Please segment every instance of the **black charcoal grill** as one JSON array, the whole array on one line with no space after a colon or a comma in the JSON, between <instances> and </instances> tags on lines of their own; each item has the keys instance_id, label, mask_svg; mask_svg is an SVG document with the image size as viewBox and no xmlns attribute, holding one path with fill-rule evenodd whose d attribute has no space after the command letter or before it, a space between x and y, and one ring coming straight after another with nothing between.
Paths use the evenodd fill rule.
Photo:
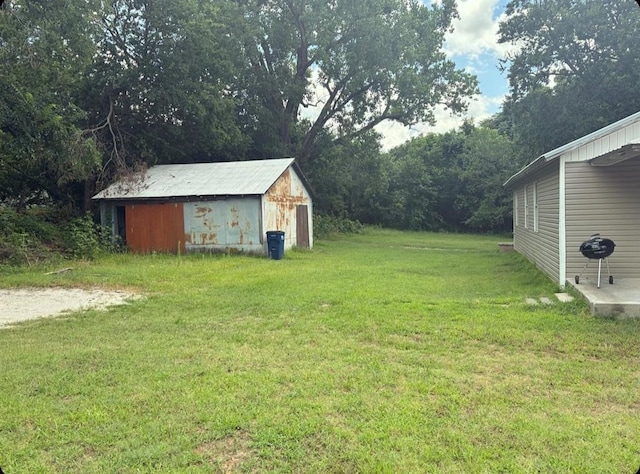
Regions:
<instances>
[{"instance_id":1,"label":"black charcoal grill","mask_svg":"<svg viewBox=\"0 0 640 474\"><path fill-rule=\"evenodd\" d=\"M575 276L575 281L578 285L582 275L592 260L598 260L597 287L600 288L601 265L603 260L605 261L609 277L609 283L613 285L613 277L610 272L607 259L614 251L615 247L615 243L610 239L600 237L600 234L593 234L590 239L582 243L579 248L580 252L588 259L580 274Z\"/></svg>"}]
</instances>

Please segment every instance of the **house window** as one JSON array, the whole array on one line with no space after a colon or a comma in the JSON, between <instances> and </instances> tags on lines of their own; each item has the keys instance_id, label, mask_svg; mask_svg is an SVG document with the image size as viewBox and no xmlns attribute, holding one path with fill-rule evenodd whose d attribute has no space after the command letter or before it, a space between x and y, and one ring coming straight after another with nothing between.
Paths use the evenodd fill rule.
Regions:
<instances>
[{"instance_id":1,"label":"house window","mask_svg":"<svg viewBox=\"0 0 640 474\"><path fill-rule=\"evenodd\" d=\"M537 186L537 182L534 182L533 185L533 222L534 232L538 232L538 203Z\"/></svg>"},{"instance_id":2,"label":"house window","mask_svg":"<svg viewBox=\"0 0 640 474\"><path fill-rule=\"evenodd\" d=\"M524 187L524 227L528 229L528 217L529 213L528 194L528 187L526 184Z\"/></svg>"},{"instance_id":3,"label":"house window","mask_svg":"<svg viewBox=\"0 0 640 474\"><path fill-rule=\"evenodd\" d=\"M518 216L519 215L518 208L519 204L518 195L518 191L515 191L513 196L514 202L514 217L513 215L514 222L514 226L518 226L519 225L519 221Z\"/></svg>"}]
</instances>

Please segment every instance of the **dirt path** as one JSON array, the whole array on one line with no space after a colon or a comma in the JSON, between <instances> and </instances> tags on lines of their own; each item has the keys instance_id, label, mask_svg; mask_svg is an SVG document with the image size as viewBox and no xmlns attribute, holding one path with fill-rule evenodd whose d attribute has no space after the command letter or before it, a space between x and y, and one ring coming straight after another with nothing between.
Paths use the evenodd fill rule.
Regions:
<instances>
[{"instance_id":1,"label":"dirt path","mask_svg":"<svg viewBox=\"0 0 640 474\"><path fill-rule=\"evenodd\" d=\"M23 289L0 289L0 327L5 327L13 323L36 318L55 316L65 312L93 308L103 309L109 306L124 304L140 296L120 291L107 291L99 289L30 288Z\"/></svg>"}]
</instances>

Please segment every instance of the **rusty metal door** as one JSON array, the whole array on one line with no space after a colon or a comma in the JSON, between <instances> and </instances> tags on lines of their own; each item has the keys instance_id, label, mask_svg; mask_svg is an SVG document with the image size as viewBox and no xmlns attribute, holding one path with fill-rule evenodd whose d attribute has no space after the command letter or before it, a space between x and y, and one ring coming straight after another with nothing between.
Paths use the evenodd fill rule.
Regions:
<instances>
[{"instance_id":1,"label":"rusty metal door","mask_svg":"<svg viewBox=\"0 0 640 474\"><path fill-rule=\"evenodd\" d=\"M309 230L308 205L296 205L296 246L303 248L310 248L309 237Z\"/></svg>"},{"instance_id":2,"label":"rusty metal door","mask_svg":"<svg viewBox=\"0 0 640 474\"><path fill-rule=\"evenodd\" d=\"M185 246L183 207L182 203L167 203L163 204L145 204L127 205L125 210L126 216L126 239L127 245L132 251L144 253L157 252L169 252L173 253L184 252Z\"/></svg>"}]
</instances>

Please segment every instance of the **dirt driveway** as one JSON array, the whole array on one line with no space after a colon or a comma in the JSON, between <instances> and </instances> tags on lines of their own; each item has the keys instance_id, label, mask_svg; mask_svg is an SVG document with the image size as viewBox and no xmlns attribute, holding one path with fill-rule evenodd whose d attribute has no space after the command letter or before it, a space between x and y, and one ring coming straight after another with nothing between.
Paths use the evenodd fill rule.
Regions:
<instances>
[{"instance_id":1,"label":"dirt driveway","mask_svg":"<svg viewBox=\"0 0 640 474\"><path fill-rule=\"evenodd\" d=\"M120 291L107 291L100 289L36 288L23 288L21 289L0 289L0 329L16 322L44 317L56 316L65 312L93 308L103 309L109 306L125 304L140 296Z\"/></svg>"}]
</instances>

